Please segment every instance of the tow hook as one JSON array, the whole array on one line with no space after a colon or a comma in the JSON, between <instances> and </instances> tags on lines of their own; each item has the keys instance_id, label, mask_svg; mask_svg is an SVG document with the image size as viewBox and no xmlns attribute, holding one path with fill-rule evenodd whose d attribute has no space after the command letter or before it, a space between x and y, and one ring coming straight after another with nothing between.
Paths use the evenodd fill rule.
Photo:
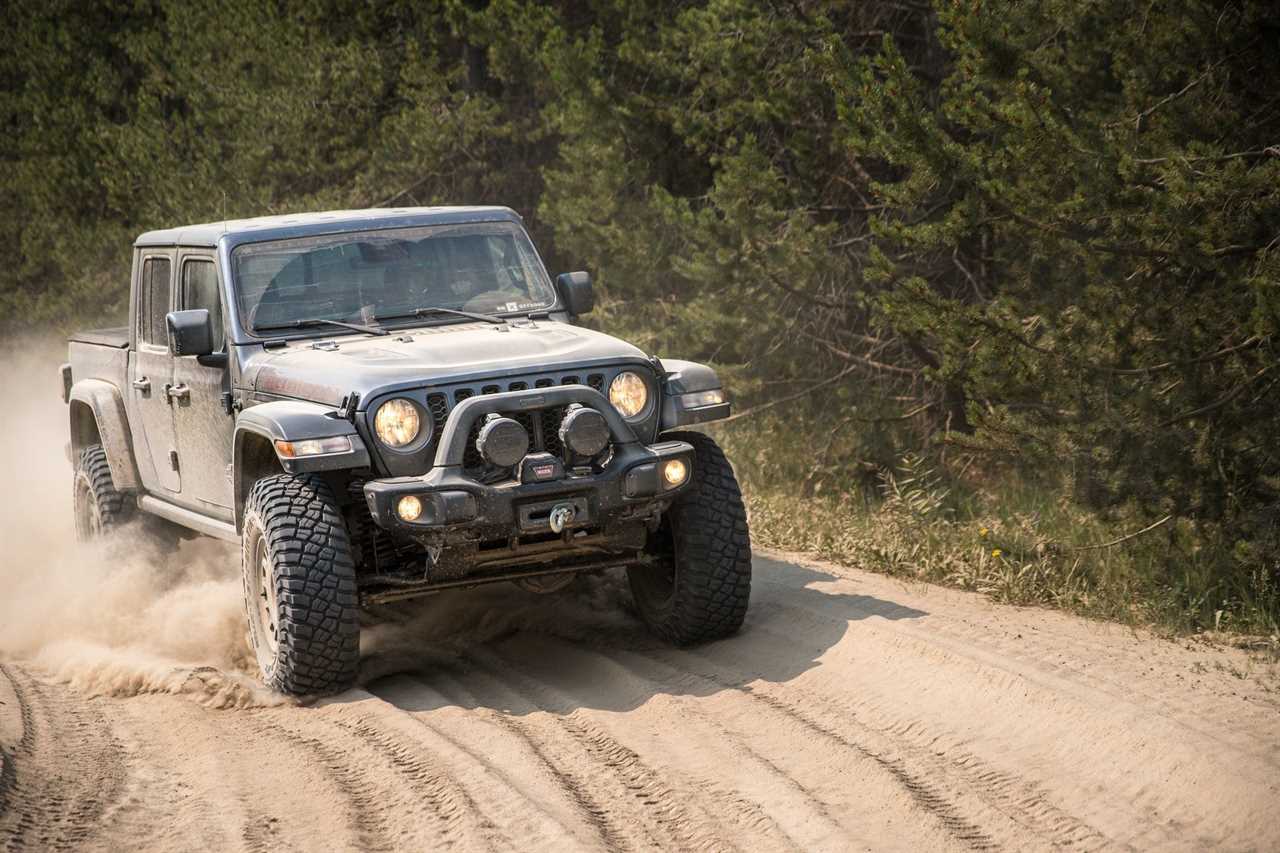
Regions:
<instances>
[{"instance_id":1,"label":"tow hook","mask_svg":"<svg viewBox=\"0 0 1280 853\"><path fill-rule=\"evenodd\" d=\"M562 532L564 528L574 520L575 516L575 509L573 505L569 503L561 503L553 507L549 515L548 520L552 531L558 534Z\"/></svg>"}]
</instances>

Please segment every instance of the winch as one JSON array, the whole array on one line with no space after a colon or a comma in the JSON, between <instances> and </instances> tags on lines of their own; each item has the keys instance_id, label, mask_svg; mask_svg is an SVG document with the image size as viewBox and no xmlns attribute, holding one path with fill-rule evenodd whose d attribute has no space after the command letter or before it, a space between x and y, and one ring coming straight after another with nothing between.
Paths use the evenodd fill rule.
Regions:
<instances>
[{"instance_id":1,"label":"winch","mask_svg":"<svg viewBox=\"0 0 1280 853\"><path fill-rule=\"evenodd\" d=\"M561 503L553 507L548 517L548 521L552 531L557 534L563 531L565 527L574 520L576 513L574 505L570 503Z\"/></svg>"}]
</instances>

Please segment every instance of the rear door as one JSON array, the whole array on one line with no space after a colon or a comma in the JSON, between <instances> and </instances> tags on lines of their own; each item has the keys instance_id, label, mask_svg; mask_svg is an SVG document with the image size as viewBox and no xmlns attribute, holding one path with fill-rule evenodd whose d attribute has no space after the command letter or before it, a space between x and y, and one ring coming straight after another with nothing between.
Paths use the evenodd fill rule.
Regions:
<instances>
[{"instance_id":1,"label":"rear door","mask_svg":"<svg viewBox=\"0 0 1280 853\"><path fill-rule=\"evenodd\" d=\"M166 318L172 304L175 250L145 249L141 255L135 312L135 353L130 365L129 392L132 396L135 446L146 447L151 464L141 466L143 483L147 490L158 496L171 499L181 491L173 411L167 392L172 385L173 359L169 351Z\"/></svg>"},{"instance_id":2,"label":"rear door","mask_svg":"<svg viewBox=\"0 0 1280 853\"><path fill-rule=\"evenodd\" d=\"M230 393L229 370L228 366L208 366L200 364L196 356L180 356L173 359L172 398L180 466L182 470L182 491L179 502L200 512L227 520L233 519L231 461L234 420L226 411L223 395ZM226 353L225 324L219 277L212 253L196 250L180 250L178 259L177 300L179 310L203 308L210 312L217 352Z\"/></svg>"}]
</instances>

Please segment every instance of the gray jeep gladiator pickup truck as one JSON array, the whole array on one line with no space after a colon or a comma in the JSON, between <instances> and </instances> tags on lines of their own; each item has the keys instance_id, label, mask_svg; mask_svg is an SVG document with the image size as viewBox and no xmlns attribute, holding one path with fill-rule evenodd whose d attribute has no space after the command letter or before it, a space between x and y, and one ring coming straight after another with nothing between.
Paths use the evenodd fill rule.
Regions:
<instances>
[{"instance_id":1,"label":"gray jeep gladiator pickup truck","mask_svg":"<svg viewBox=\"0 0 1280 853\"><path fill-rule=\"evenodd\" d=\"M357 677L361 610L371 605L476 584L512 580L535 592L554 592L580 572L625 567L640 616L655 633L679 645L723 637L739 629L747 610L752 566L746 516L733 470L711 437L681 428L726 417L730 410L715 372L695 363L653 357L622 341L573 323L594 306L590 276L582 272L562 274L552 283L516 212L498 206L332 212L205 224L144 233L134 243L129 327L75 334L61 376L69 417L76 531L84 539L100 536L139 516L157 531L205 534L240 544L249 637L266 684L290 694L323 694L345 689Z\"/></svg>"}]
</instances>

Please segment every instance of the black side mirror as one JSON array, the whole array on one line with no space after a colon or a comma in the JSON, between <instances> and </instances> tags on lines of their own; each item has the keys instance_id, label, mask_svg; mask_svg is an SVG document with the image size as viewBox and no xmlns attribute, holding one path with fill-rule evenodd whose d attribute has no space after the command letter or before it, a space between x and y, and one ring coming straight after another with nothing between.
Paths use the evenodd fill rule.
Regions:
<instances>
[{"instance_id":1,"label":"black side mirror","mask_svg":"<svg viewBox=\"0 0 1280 853\"><path fill-rule=\"evenodd\" d=\"M569 313L574 316L584 315L592 311L594 306L594 297L590 273L583 271L572 272L560 274L556 281L558 291Z\"/></svg>"},{"instance_id":2,"label":"black side mirror","mask_svg":"<svg viewBox=\"0 0 1280 853\"><path fill-rule=\"evenodd\" d=\"M210 313L206 308L169 312L166 317L170 352L176 356L208 356L215 350Z\"/></svg>"}]
</instances>

